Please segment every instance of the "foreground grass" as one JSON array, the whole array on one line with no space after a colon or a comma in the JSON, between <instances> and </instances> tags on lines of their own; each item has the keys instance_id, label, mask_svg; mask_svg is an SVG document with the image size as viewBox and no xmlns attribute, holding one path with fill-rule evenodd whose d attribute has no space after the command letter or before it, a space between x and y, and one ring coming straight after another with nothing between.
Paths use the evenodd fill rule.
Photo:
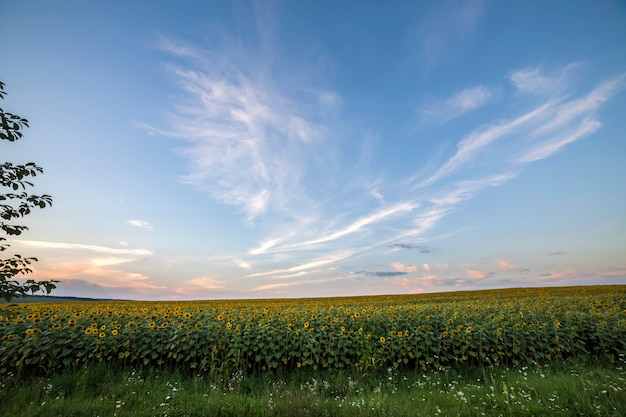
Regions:
<instances>
[{"instance_id":1,"label":"foreground grass","mask_svg":"<svg viewBox=\"0 0 626 417\"><path fill-rule=\"evenodd\" d=\"M434 372L398 371L391 369L373 374L332 373L307 371L282 375L271 374L251 375L236 374L223 377L200 375L185 375L172 370L121 370L102 364L76 370L67 370L49 377L7 375L0 377L0 416L306 416L598 416L626 416L626 364L621 360L586 363L574 361L513 369L499 368L468 368L442 370Z\"/></svg>"}]
</instances>

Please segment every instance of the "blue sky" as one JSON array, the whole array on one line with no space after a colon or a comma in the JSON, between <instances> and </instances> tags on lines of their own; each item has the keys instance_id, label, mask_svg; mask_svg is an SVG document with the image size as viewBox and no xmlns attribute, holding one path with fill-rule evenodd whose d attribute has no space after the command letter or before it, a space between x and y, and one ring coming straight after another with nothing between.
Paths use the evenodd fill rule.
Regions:
<instances>
[{"instance_id":1,"label":"blue sky","mask_svg":"<svg viewBox=\"0 0 626 417\"><path fill-rule=\"evenodd\" d=\"M300 1L60 2L4 0L0 5L0 38L5 46L0 71L8 93L1 107L30 119L31 125L20 142L0 144L1 159L16 162L35 161L45 169L34 190L54 196L54 207L33 214L24 221L31 229L10 242L14 252L39 258L32 278L62 280L55 295L151 299L264 298L410 293L507 287L626 283L626 248L626 6L621 1L394 1Z\"/></svg>"}]
</instances>

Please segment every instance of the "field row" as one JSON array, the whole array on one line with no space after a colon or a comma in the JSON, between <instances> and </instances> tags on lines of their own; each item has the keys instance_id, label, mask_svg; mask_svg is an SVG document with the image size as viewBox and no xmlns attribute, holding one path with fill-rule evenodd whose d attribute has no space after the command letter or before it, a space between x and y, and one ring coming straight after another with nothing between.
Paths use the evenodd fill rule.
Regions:
<instances>
[{"instance_id":1,"label":"field row","mask_svg":"<svg viewBox=\"0 0 626 417\"><path fill-rule=\"evenodd\" d=\"M516 289L420 295L288 300L256 300L177 302L130 302L44 303L0 305L0 373L27 370L43 370L48 372L98 361L117 362L132 366L167 366L213 372L259 371L307 367L321 369L397 367L429 369L468 363L494 365L514 365L564 359L570 357L616 356L626 354L626 286Z\"/></svg>"}]
</instances>

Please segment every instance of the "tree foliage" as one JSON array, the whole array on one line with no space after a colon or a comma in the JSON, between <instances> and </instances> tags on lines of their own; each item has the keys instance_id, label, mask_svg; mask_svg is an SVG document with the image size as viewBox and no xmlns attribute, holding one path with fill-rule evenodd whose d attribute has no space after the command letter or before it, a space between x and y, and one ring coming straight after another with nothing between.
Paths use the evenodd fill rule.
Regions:
<instances>
[{"instance_id":1,"label":"tree foliage","mask_svg":"<svg viewBox=\"0 0 626 417\"><path fill-rule=\"evenodd\" d=\"M22 218L31 213L32 208L44 208L52 204L52 197L46 194L40 195L29 194L28 189L34 185L29 179L43 173L42 168L32 162L16 165L10 162L0 163L0 186L2 190L0 194L0 229L6 236L18 236L29 227L13 223L14 220ZM31 279L21 282L15 279L18 275L25 275L32 272L30 264L38 259L33 257L26 257L16 254L6 259L0 259L0 296L8 301L18 294L23 296L44 290L49 294L56 286L56 280L36 281ZM12 142L23 138L23 129L29 126L28 120L17 115L7 112L0 108L0 139ZM7 238L0 236L0 253L5 251L11 247L7 242ZM0 100L5 98L4 83L0 81Z\"/></svg>"}]
</instances>

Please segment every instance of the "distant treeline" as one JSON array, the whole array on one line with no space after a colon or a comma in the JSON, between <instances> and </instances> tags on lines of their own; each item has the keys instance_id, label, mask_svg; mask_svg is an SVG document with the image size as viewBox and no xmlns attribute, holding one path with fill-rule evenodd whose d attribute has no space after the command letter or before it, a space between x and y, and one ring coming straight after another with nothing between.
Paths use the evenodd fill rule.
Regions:
<instances>
[{"instance_id":1,"label":"distant treeline","mask_svg":"<svg viewBox=\"0 0 626 417\"><path fill-rule=\"evenodd\" d=\"M52 302L83 302L96 301L100 302L107 301L120 301L122 300L108 299L87 298L83 297L73 297L69 296L65 297L61 296L41 295L33 295L25 296L17 295L12 299L10 303L3 299L0 299L0 304L18 304L29 303Z\"/></svg>"}]
</instances>

